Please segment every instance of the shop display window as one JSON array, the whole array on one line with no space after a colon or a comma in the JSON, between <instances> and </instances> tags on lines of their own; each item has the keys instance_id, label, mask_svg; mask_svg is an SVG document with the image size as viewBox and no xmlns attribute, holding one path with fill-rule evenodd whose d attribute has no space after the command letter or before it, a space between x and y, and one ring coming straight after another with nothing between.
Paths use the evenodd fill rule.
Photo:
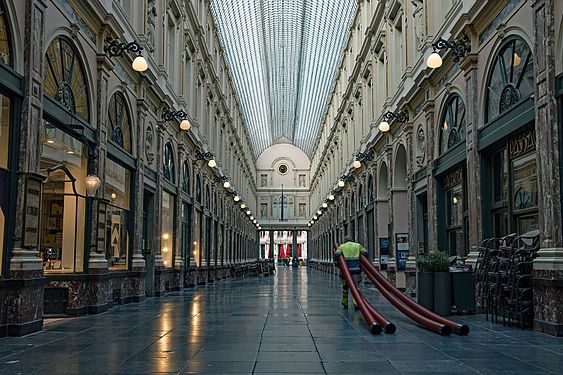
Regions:
<instances>
[{"instance_id":1,"label":"shop display window","mask_svg":"<svg viewBox=\"0 0 563 375\"><path fill-rule=\"evenodd\" d=\"M161 238L161 253L165 267L169 268L173 266L174 235L174 223L175 215L174 211L175 203L175 197L166 191L163 191L162 198L162 215Z\"/></svg>"},{"instance_id":2,"label":"shop display window","mask_svg":"<svg viewBox=\"0 0 563 375\"><path fill-rule=\"evenodd\" d=\"M82 272L84 263L86 206L84 180L87 170L87 160L85 146L79 141L44 120L43 126L40 170L49 176L43 186L41 212L40 250L45 272Z\"/></svg>"},{"instance_id":3,"label":"shop display window","mask_svg":"<svg viewBox=\"0 0 563 375\"><path fill-rule=\"evenodd\" d=\"M130 244L130 238L129 236L131 223L130 212L131 186L131 172L112 160L108 158L106 162L106 176L104 196L109 202L107 207L106 244L105 252L108 263L109 270L123 270L127 269Z\"/></svg>"},{"instance_id":4,"label":"shop display window","mask_svg":"<svg viewBox=\"0 0 563 375\"><path fill-rule=\"evenodd\" d=\"M10 126L10 119L11 115L10 106L10 99L0 94L0 276L2 273L2 269L4 249L4 242L5 238L4 234L5 228L5 219L7 210L8 198L8 165Z\"/></svg>"},{"instance_id":5,"label":"shop display window","mask_svg":"<svg viewBox=\"0 0 563 375\"><path fill-rule=\"evenodd\" d=\"M513 211L516 222L516 228L518 233L522 234L538 228L538 190L537 171L535 153L530 153L526 155L512 160L513 181L512 182L512 197Z\"/></svg>"}]
</instances>

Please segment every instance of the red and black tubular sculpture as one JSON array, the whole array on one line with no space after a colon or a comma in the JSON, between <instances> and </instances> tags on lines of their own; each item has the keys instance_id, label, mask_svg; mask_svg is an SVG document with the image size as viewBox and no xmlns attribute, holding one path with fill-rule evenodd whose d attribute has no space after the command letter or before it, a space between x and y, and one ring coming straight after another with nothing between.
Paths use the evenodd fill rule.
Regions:
<instances>
[{"instance_id":1,"label":"red and black tubular sculpture","mask_svg":"<svg viewBox=\"0 0 563 375\"><path fill-rule=\"evenodd\" d=\"M467 335L469 332L469 326L456 323L432 312L421 306L405 295L383 276L379 272L364 256L360 256L361 267L364 272L377 289L396 307L406 315L410 317L425 328L443 335L447 335L451 332L461 335Z\"/></svg>"},{"instance_id":2,"label":"red and black tubular sculpture","mask_svg":"<svg viewBox=\"0 0 563 375\"><path fill-rule=\"evenodd\" d=\"M353 281L352 277L347 264L343 255L338 257L338 263L343 276L346 281L353 296L359 308L367 323L372 334L379 334L382 332L382 328L373 315L370 310L367 306L367 303L361 294Z\"/></svg>"}]
</instances>

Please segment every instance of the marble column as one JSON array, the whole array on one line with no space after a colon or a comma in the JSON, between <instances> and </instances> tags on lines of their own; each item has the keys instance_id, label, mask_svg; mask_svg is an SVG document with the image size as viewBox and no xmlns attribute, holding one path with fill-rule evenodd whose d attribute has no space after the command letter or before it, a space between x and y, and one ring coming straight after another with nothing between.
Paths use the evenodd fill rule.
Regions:
<instances>
[{"instance_id":1,"label":"marble column","mask_svg":"<svg viewBox=\"0 0 563 375\"><path fill-rule=\"evenodd\" d=\"M21 107L20 137L17 181L19 186L27 189L18 189L16 200L14 240L9 268L9 276L14 282L6 284L5 299L1 302L11 307L6 316L0 318L0 334L6 334L10 336L18 336L41 330L43 323L44 284L42 259L38 257L39 253L38 235L27 239L25 228L27 219L32 219L31 215L26 217L32 198L26 199L27 194L35 196L36 211L40 204L38 200L40 187L39 183L41 176L38 175L40 158L40 133L42 121L43 76L44 46L44 16L46 5L43 0L26 0L24 17L25 31L23 43L24 59L24 95ZM35 180L35 188L31 190L28 180ZM4 253L9 255L9 249ZM36 215L35 220L40 221Z\"/></svg>"},{"instance_id":2,"label":"marble column","mask_svg":"<svg viewBox=\"0 0 563 375\"><path fill-rule=\"evenodd\" d=\"M540 250L533 264L534 286L534 329L553 335L563 336L563 261L563 239L561 198L560 185L561 187L559 144L561 126L558 122L555 92L555 60L558 53L556 46L555 25L560 19L555 12L555 0L536 0L532 2L534 23L534 51L535 97L535 119L538 178L539 208Z\"/></svg>"},{"instance_id":3,"label":"marble column","mask_svg":"<svg viewBox=\"0 0 563 375\"><path fill-rule=\"evenodd\" d=\"M480 159L478 149L478 135L479 113L481 109L479 105L478 74L478 53L470 53L461 61L460 66L464 73L466 84L465 103L466 101L466 127L467 131L466 138L467 170L467 186L472 188L467 189L467 198L469 214L468 242L470 248L466 249L468 253L467 263L474 267L478 256L478 247L482 241L482 218L481 195L481 176Z\"/></svg>"},{"instance_id":4,"label":"marble column","mask_svg":"<svg viewBox=\"0 0 563 375\"><path fill-rule=\"evenodd\" d=\"M161 250L162 242L161 236L162 228L162 210L163 188L163 153L164 145L165 123L160 120L157 124L157 147L155 160L157 180L156 183L156 201L154 213L154 221L153 236L154 240L153 247L153 251L155 255L154 262L154 295L159 296L163 295L165 290L165 283L164 279L165 275L161 272L164 270L164 261Z\"/></svg>"},{"instance_id":5,"label":"marble column","mask_svg":"<svg viewBox=\"0 0 563 375\"><path fill-rule=\"evenodd\" d=\"M293 259L292 264L293 267L297 267L299 265L298 262L298 254L297 243L298 245L297 238L297 231L293 230L292 232L291 230L292 238L292 255Z\"/></svg>"},{"instance_id":6,"label":"marble column","mask_svg":"<svg viewBox=\"0 0 563 375\"><path fill-rule=\"evenodd\" d=\"M435 132L434 107L434 100L429 100L424 105L423 110L425 114L426 126L426 153L428 162L427 167L427 196L428 218L428 249L438 249L437 219L437 201L436 182L433 173L433 165L435 160L434 141L436 136Z\"/></svg>"}]
</instances>

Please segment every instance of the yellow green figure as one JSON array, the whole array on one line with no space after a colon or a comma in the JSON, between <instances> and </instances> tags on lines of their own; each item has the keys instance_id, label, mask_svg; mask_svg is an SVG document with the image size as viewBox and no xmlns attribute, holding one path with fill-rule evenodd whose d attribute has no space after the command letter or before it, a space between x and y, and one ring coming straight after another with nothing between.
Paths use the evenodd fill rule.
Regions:
<instances>
[{"instance_id":1,"label":"yellow green figure","mask_svg":"<svg viewBox=\"0 0 563 375\"><path fill-rule=\"evenodd\" d=\"M361 281L360 254L368 255L364 247L360 244L352 241L352 236L346 235L344 238L344 243L337 247L334 255L334 259L337 263L339 256L343 255L344 256L354 282L358 288ZM346 281L341 274L342 292L342 298L341 303L344 308L348 308L348 293L349 287ZM352 297L354 308L358 310L356 302Z\"/></svg>"}]
</instances>

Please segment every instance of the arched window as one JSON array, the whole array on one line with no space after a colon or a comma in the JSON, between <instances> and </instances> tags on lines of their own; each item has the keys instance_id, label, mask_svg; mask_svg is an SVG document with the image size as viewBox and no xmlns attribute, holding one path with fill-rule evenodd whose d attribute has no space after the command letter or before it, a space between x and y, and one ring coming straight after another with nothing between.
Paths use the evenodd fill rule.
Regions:
<instances>
[{"instance_id":1,"label":"arched window","mask_svg":"<svg viewBox=\"0 0 563 375\"><path fill-rule=\"evenodd\" d=\"M184 160L182 171L182 189L186 194L190 194L190 178L188 162Z\"/></svg>"},{"instance_id":2,"label":"arched window","mask_svg":"<svg viewBox=\"0 0 563 375\"><path fill-rule=\"evenodd\" d=\"M205 207L209 209L210 209L210 203L211 205L210 198L210 190L208 185L206 185L205 190Z\"/></svg>"},{"instance_id":3,"label":"arched window","mask_svg":"<svg viewBox=\"0 0 563 375\"><path fill-rule=\"evenodd\" d=\"M199 174L196 175L195 192L195 197L197 201L201 203L202 199L201 192L201 179Z\"/></svg>"},{"instance_id":4,"label":"arched window","mask_svg":"<svg viewBox=\"0 0 563 375\"><path fill-rule=\"evenodd\" d=\"M465 106L462 99L458 94L453 94L447 101L440 122L440 154L442 154L465 140L466 116Z\"/></svg>"},{"instance_id":5,"label":"arched window","mask_svg":"<svg viewBox=\"0 0 563 375\"><path fill-rule=\"evenodd\" d=\"M53 40L49 46L46 53L44 68L44 92L56 100L71 113L78 116L86 121L89 121L89 102L87 82L82 63L76 49L66 37L60 36Z\"/></svg>"},{"instance_id":6,"label":"arched window","mask_svg":"<svg viewBox=\"0 0 563 375\"><path fill-rule=\"evenodd\" d=\"M131 153L131 122L125 98L122 93L116 92L118 93L113 94L109 102L108 111L109 129L110 139L115 143L130 153Z\"/></svg>"},{"instance_id":7,"label":"arched window","mask_svg":"<svg viewBox=\"0 0 563 375\"><path fill-rule=\"evenodd\" d=\"M374 199L374 188L373 177L371 174L368 178L368 185L367 189L368 197L368 203L372 203Z\"/></svg>"},{"instance_id":8,"label":"arched window","mask_svg":"<svg viewBox=\"0 0 563 375\"><path fill-rule=\"evenodd\" d=\"M362 183L359 187L358 194L359 208L360 210L363 209L364 205L364 195L363 186Z\"/></svg>"},{"instance_id":9,"label":"arched window","mask_svg":"<svg viewBox=\"0 0 563 375\"><path fill-rule=\"evenodd\" d=\"M175 166L174 162L173 147L169 141L165 146L164 151L163 166L163 170L164 178L168 180L173 183L175 182Z\"/></svg>"},{"instance_id":10,"label":"arched window","mask_svg":"<svg viewBox=\"0 0 563 375\"><path fill-rule=\"evenodd\" d=\"M3 0L0 0L0 63L11 66L13 66L12 46L8 20L4 2Z\"/></svg>"},{"instance_id":11,"label":"arched window","mask_svg":"<svg viewBox=\"0 0 563 375\"><path fill-rule=\"evenodd\" d=\"M493 61L486 92L486 123L501 114L520 101L527 98L533 94L534 90L533 56L529 47L525 41L518 37L513 37L504 43L495 57Z\"/></svg>"}]
</instances>

